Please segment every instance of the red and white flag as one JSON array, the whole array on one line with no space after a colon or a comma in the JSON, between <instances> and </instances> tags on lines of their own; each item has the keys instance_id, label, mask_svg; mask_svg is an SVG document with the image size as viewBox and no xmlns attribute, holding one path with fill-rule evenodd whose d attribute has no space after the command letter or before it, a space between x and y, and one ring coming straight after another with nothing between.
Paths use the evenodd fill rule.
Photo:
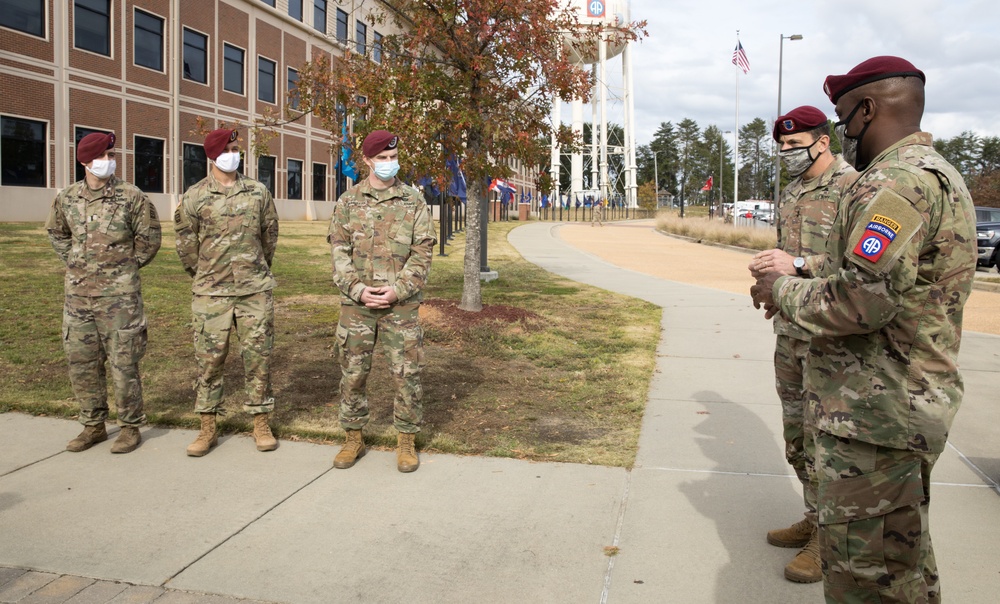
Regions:
<instances>
[{"instance_id":1,"label":"red and white flag","mask_svg":"<svg viewBox=\"0 0 1000 604\"><path fill-rule=\"evenodd\" d=\"M701 191L709 191L712 189L713 185L713 177L711 176L710 175L705 184L701 189Z\"/></svg>"},{"instance_id":2,"label":"red and white flag","mask_svg":"<svg viewBox=\"0 0 1000 604\"><path fill-rule=\"evenodd\" d=\"M740 41L738 43L733 54L732 63L741 69L746 74L748 74L750 67L749 61Z\"/></svg>"}]
</instances>

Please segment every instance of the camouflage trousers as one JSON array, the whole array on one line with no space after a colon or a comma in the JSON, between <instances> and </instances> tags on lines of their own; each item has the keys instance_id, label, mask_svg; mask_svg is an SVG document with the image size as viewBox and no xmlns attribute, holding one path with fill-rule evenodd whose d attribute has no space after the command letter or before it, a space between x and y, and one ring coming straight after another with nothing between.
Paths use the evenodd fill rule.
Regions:
<instances>
[{"instance_id":1,"label":"camouflage trousers","mask_svg":"<svg viewBox=\"0 0 1000 604\"><path fill-rule=\"evenodd\" d=\"M905 603L936 604L940 602L939 579L928 526L930 473L939 455L887 448L818 431L816 435L816 470L819 481L818 500L819 537L826 602L842 604L874 604Z\"/></svg>"},{"instance_id":2,"label":"camouflage trousers","mask_svg":"<svg viewBox=\"0 0 1000 604\"><path fill-rule=\"evenodd\" d=\"M816 520L816 479L814 467L813 432L812 423L807 421L804 381L805 364L810 342L778 334L776 341L774 360L776 389L781 403L786 460L791 465L803 487L803 497L806 509L805 516L815 524Z\"/></svg>"},{"instance_id":3,"label":"camouflage trousers","mask_svg":"<svg viewBox=\"0 0 1000 604\"><path fill-rule=\"evenodd\" d=\"M270 375L270 362L274 337L274 312L272 291L268 291L242 296L194 296L192 303L195 354L199 372L196 391L195 413L220 413L223 395L223 369L229 350L230 334L235 325L244 365L245 389L248 400L242 407L251 414L270 413L274 406Z\"/></svg>"},{"instance_id":4,"label":"camouflage trousers","mask_svg":"<svg viewBox=\"0 0 1000 604\"><path fill-rule=\"evenodd\" d=\"M423 334L418 318L419 302L396 305L388 309L370 309L364 306L342 305L336 336L342 376L340 384L340 421L343 429L360 430L367 424L370 418L366 386L376 340L380 340L386 353L396 390L394 401L394 427L402 433L418 433L422 415L422 391L420 373L424 365Z\"/></svg>"},{"instance_id":5,"label":"camouflage trousers","mask_svg":"<svg viewBox=\"0 0 1000 604\"><path fill-rule=\"evenodd\" d=\"M119 425L138 426L145 422L141 380L139 372L139 361L145 354L147 342L147 327L141 294L136 293L118 296L94 297L69 295L65 297L63 320L63 344L68 363L71 385L80 408L79 422L90 427L104 423L108 417L106 360L110 365Z\"/></svg>"},{"instance_id":6,"label":"camouflage trousers","mask_svg":"<svg viewBox=\"0 0 1000 604\"><path fill-rule=\"evenodd\" d=\"M592 207L592 221L591 219L592 226L597 223L603 226L603 207L597 206Z\"/></svg>"}]
</instances>

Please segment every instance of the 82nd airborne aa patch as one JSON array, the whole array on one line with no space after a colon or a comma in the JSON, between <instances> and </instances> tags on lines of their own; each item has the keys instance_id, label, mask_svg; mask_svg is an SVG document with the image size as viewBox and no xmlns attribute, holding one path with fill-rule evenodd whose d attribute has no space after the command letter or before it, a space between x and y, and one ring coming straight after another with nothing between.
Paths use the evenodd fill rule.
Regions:
<instances>
[{"instance_id":1,"label":"82nd airborne aa patch","mask_svg":"<svg viewBox=\"0 0 1000 604\"><path fill-rule=\"evenodd\" d=\"M901 225L890 218L876 213L868 224L864 233L853 251L857 255L871 262L876 263L900 231Z\"/></svg>"}]
</instances>

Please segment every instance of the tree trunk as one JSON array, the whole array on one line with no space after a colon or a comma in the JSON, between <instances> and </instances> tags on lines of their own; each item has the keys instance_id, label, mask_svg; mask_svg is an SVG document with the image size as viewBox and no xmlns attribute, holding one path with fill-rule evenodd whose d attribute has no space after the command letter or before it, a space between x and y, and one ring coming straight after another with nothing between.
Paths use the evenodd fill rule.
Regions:
<instances>
[{"instance_id":1,"label":"tree trunk","mask_svg":"<svg viewBox=\"0 0 1000 604\"><path fill-rule=\"evenodd\" d=\"M465 242L464 275L462 298L458 308L467 311L478 312L482 310L482 299L480 269L481 264L480 251L480 237L483 221L486 217L482 215L481 209L483 192L482 177L475 176L471 179L467 179L466 228ZM470 157L477 157L483 152L481 143L482 137L480 132L473 130L468 133L466 152Z\"/></svg>"}]
</instances>

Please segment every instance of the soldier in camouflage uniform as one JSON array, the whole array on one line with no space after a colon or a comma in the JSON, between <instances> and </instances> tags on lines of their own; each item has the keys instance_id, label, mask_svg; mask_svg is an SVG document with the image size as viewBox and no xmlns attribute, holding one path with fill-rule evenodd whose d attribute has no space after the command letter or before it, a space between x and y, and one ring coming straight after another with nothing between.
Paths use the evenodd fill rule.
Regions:
<instances>
[{"instance_id":1,"label":"soldier in camouflage uniform","mask_svg":"<svg viewBox=\"0 0 1000 604\"><path fill-rule=\"evenodd\" d=\"M259 451L273 451L278 445L268 425L268 416L274 407L270 373L270 359L274 340L273 298L272 291L276 284L270 269L278 238L278 217L271 194L264 185L239 173L240 151L237 130L217 129L207 136L204 143L205 154L213 162L210 174L187 190L174 213L177 251L184 269L192 276L194 344L199 371L195 411L201 417L201 430L197 438L187 449L188 456L204 456L218 441L216 417L222 410L224 364L228 354L230 334L235 327L242 352L248 401L243 408L253 416L255 445Z\"/></svg>"},{"instance_id":2,"label":"soldier in camouflage uniform","mask_svg":"<svg viewBox=\"0 0 1000 604\"><path fill-rule=\"evenodd\" d=\"M139 363L146 350L147 326L143 305L139 269L152 261L161 245L161 229L156 209L145 194L134 186L115 177L115 134L91 133L79 141L76 158L87 169L85 178L61 191L55 198L46 222L46 228L51 244L66 266L62 339L68 362L71 384L80 408L79 420L85 427L79 436L67 443L67 451L79 452L107 439L105 423L109 413L105 361L110 361L120 433L112 447L112 453L129 453L137 448L141 440L139 428L145 421Z\"/></svg>"},{"instance_id":3,"label":"soldier in camouflage uniform","mask_svg":"<svg viewBox=\"0 0 1000 604\"><path fill-rule=\"evenodd\" d=\"M828 237L841 197L857 177L857 172L840 157L830 153L830 132L826 115L815 107L801 106L778 118L774 125L773 136L780 146L779 156L793 179L783 191L779 212L777 249L758 253L748 267L755 278L775 270L787 275L809 276L824 262ZM786 456L803 486L805 518L790 527L768 531L767 541L774 546L803 548L785 568L785 577L794 582L810 583L822 580L816 525L816 486L814 474L811 429L805 422L805 395L803 381L810 334L778 314L774 319L776 343L774 356L776 387L781 403Z\"/></svg>"},{"instance_id":4,"label":"soldier in camouflage uniform","mask_svg":"<svg viewBox=\"0 0 1000 604\"><path fill-rule=\"evenodd\" d=\"M366 386L376 339L382 339L396 386L394 405L394 425L397 430L397 469L401 472L413 472L420 466L413 441L422 419L422 391L420 373L424 363L421 327L418 320L418 310L429 271L436 237L432 218L420 192L395 178L398 168L398 138L384 129L368 134L362 145L364 162L370 169L369 177L346 191L338 200L330 223L328 241L331 245L334 282L341 292L340 318L336 336L342 375L340 387L340 422L347 435L345 444L333 461L336 468L349 468L366 453L361 430L369 420Z\"/></svg>"},{"instance_id":5,"label":"soldier in camouflage uniform","mask_svg":"<svg viewBox=\"0 0 1000 604\"><path fill-rule=\"evenodd\" d=\"M764 305L769 314L778 311L813 335L805 379L809 410L815 422L815 464L819 485L817 506L825 593L828 602L940 602L939 580L927 522L932 472L964 393L957 365L963 308L971 290L976 262L975 219L971 198L959 173L933 149L931 134L919 131L924 103L924 74L903 58L878 56L856 66L847 75L827 77L824 87L842 120L836 125L846 160L860 169L860 177L844 199L834 225L829 248L831 258L841 259L826 276L812 280L766 274L751 290L756 305Z\"/></svg>"}]
</instances>

